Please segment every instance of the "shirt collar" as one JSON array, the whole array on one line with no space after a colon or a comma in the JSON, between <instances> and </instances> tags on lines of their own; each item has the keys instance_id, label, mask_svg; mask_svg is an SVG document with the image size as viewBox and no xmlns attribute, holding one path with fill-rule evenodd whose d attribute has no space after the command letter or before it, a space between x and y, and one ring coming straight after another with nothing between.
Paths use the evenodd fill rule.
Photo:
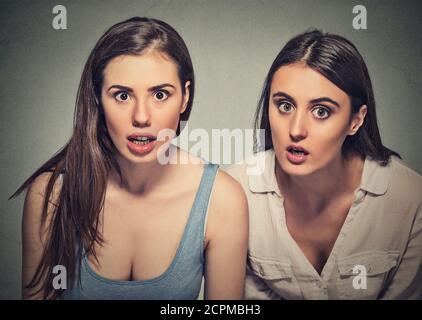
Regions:
<instances>
[{"instance_id":1,"label":"shirt collar","mask_svg":"<svg viewBox=\"0 0 422 320\"><path fill-rule=\"evenodd\" d=\"M376 161L368 157L365 160L362 176L360 188L361 189L375 195L382 195L386 193L388 186L391 174L391 159L386 166L382 166Z\"/></svg>"},{"instance_id":2,"label":"shirt collar","mask_svg":"<svg viewBox=\"0 0 422 320\"><path fill-rule=\"evenodd\" d=\"M250 191L255 193L259 193L276 192L279 196L280 194L278 186L275 175L275 154L273 149L268 149L270 150L259 152L252 158L254 163L250 162L248 166L255 165L259 170L259 174L248 175L248 182Z\"/></svg>"},{"instance_id":3,"label":"shirt collar","mask_svg":"<svg viewBox=\"0 0 422 320\"><path fill-rule=\"evenodd\" d=\"M274 192L281 196L275 175L275 154L273 149L257 153L252 159L254 160L247 165L256 165L260 163L259 168L260 174L248 175L248 183L250 191L254 193L263 193ZM361 182L359 189L361 189L375 195L382 195L386 193L391 175L391 161L385 166L381 166L378 162L367 157L365 160L364 165Z\"/></svg>"}]
</instances>

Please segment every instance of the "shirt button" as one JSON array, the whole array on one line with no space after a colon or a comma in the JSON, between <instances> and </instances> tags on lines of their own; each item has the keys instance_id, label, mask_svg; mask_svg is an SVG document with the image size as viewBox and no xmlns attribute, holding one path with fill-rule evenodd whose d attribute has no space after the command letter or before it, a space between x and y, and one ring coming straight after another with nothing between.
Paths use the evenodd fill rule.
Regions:
<instances>
[{"instance_id":1,"label":"shirt button","mask_svg":"<svg viewBox=\"0 0 422 320\"><path fill-rule=\"evenodd\" d=\"M362 202L363 198L364 200L365 192L361 190L358 190L355 196L355 199L353 205L357 205Z\"/></svg>"},{"instance_id":2,"label":"shirt button","mask_svg":"<svg viewBox=\"0 0 422 320\"><path fill-rule=\"evenodd\" d=\"M260 276L261 274L263 276L264 275L264 271L262 266L260 264L259 269Z\"/></svg>"}]
</instances>

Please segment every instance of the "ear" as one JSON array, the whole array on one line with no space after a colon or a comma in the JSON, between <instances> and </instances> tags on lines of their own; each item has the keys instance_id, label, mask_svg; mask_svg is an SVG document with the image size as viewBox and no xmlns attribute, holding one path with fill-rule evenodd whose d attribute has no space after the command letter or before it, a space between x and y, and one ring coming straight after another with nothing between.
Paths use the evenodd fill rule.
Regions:
<instances>
[{"instance_id":1,"label":"ear","mask_svg":"<svg viewBox=\"0 0 422 320\"><path fill-rule=\"evenodd\" d=\"M185 92L183 97L182 106L180 112L180 114L184 113L187 107L189 101L190 93L190 81L186 81L185 86Z\"/></svg>"},{"instance_id":2,"label":"ear","mask_svg":"<svg viewBox=\"0 0 422 320\"><path fill-rule=\"evenodd\" d=\"M352 135L356 134L356 133L363 124L365 117L367 113L367 107L366 105L362 105L357 113L354 114L351 122L348 135Z\"/></svg>"}]
</instances>

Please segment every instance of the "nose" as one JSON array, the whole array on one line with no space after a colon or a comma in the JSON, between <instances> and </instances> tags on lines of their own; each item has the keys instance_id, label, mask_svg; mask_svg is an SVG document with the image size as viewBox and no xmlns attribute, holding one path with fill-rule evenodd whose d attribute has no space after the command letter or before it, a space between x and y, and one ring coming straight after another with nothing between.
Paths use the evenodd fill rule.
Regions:
<instances>
[{"instance_id":1,"label":"nose","mask_svg":"<svg viewBox=\"0 0 422 320\"><path fill-rule=\"evenodd\" d=\"M138 101L135 106L133 111L132 120L134 126L137 127L146 127L151 125L151 116L148 104L147 102Z\"/></svg>"},{"instance_id":2,"label":"nose","mask_svg":"<svg viewBox=\"0 0 422 320\"><path fill-rule=\"evenodd\" d=\"M307 134L306 115L306 113L304 112L297 111L293 116L290 124L289 133L290 137L293 142L298 142L306 138Z\"/></svg>"}]
</instances>

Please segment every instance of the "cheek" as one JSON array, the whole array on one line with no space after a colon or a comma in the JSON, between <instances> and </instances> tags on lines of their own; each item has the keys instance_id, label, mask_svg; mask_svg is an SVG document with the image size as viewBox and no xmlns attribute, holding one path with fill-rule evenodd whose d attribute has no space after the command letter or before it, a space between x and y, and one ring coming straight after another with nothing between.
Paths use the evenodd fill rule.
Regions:
<instances>
[{"instance_id":1,"label":"cheek","mask_svg":"<svg viewBox=\"0 0 422 320\"><path fill-rule=\"evenodd\" d=\"M269 124L271 129L271 131L273 138L277 138L278 134L280 130L280 120L272 109L274 109L270 107L268 111Z\"/></svg>"},{"instance_id":2,"label":"cheek","mask_svg":"<svg viewBox=\"0 0 422 320\"><path fill-rule=\"evenodd\" d=\"M273 144L279 143L283 141L288 138L289 134L288 125L287 119L283 119L283 118L279 116L278 111L274 110L271 110L274 108L270 108L269 113L269 121L271 130L271 134L273 142Z\"/></svg>"},{"instance_id":3,"label":"cheek","mask_svg":"<svg viewBox=\"0 0 422 320\"><path fill-rule=\"evenodd\" d=\"M117 135L121 134L124 129L125 123L124 117L119 113L107 111L105 107L104 114L105 112L105 122L107 130L109 134L112 139Z\"/></svg>"},{"instance_id":4,"label":"cheek","mask_svg":"<svg viewBox=\"0 0 422 320\"><path fill-rule=\"evenodd\" d=\"M179 109L179 105L171 105L173 106L167 105L169 106L165 106L163 109L155 111L152 121L152 125L157 127L161 129L172 129L176 130L177 127L179 122L180 116Z\"/></svg>"},{"instance_id":5,"label":"cheek","mask_svg":"<svg viewBox=\"0 0 422 320\"><path fill-rule=\"evenodd\" d=\"M348 130L348 126L346 126L342 123L330 123L332 124L322 127L318 127L314 128L313 132L314 142L314 146L324 153L328 156L332 156L333 153L336 154L341 152L341 148L345 139L347 135Z\"/></svg>"}]
</instances>

